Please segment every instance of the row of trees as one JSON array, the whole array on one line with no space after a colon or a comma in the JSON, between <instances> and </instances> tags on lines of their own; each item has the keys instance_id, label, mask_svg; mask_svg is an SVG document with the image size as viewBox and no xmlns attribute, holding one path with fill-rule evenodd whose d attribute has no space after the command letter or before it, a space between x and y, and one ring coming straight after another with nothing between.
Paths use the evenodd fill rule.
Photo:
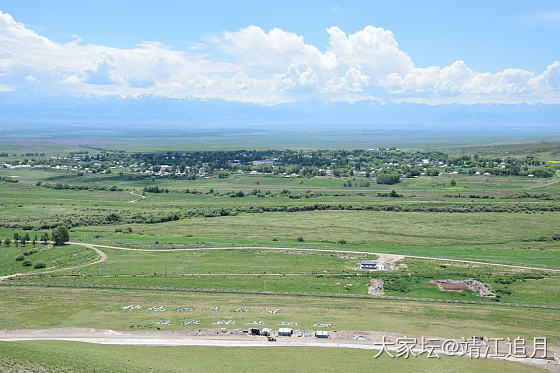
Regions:
<instances>
[{"instance_id":1,"label":"row of trees","mask_svg":"<svg viewBox=\"0 0 560 373\"><path fill-rule=\"evenodd\" d=\"M46 245L51 238L55 245L61 245L69 241L69 232L65 226L57 226L52 232L51 237L47 232L43 232L40 237L40 242ZM34 235L32 239L29 234L30 233L20 234L16 231L13 235L13 241L9 238L5 238L3 242L5 246L10 246L13 242L17 248L20 244L23 246L30 242L31 242L34 247L39 240L37 234Z\"/></svg>"}]
</instances>

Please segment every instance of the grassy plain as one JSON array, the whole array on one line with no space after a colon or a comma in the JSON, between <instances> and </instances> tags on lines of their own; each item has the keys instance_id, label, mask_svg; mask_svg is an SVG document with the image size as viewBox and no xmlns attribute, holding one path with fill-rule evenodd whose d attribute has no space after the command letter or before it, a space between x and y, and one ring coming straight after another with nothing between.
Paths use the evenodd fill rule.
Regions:
<instances>
[{"instance_id":1,"label":"grassy plain","mask_svg":"<svg viewBox=\"0 0 560 373\"><path fill-rule=\"evenodd\" d=\"M440 359L428 359L424 356L410 359L392 359L386 355L375 359L372 351L341 349L311 348L277 348L161 347L116 346L98 345L70 342L20 342L12 343L0 342L0 370L7 373L26 371L47 371L55 373L71 371L90 372L115 372L116 367L123 372L221 372L225 371L246 372L279 371L312 372L319 370L323 372L362 371L435 372L480 371L507 372L515 373L541 371L536 368L508 362L444 357Z\"/></svg>"},{"instance_id":2,"label":"grassy plain","mask_svg":"<svg viewBox=\"0 0 560 373\"><path fill-rule=\"evenodd\" d=\"M38 170L0 170L0 175L19 176L20 183L0 183L0 200L5 213L0 218L0 236L11 236L14 226L26 226L37 231L42 224L73 222L72 240L136 247L180 247L254 245L351 248L371 251L492 261L505 263L560 267L560 251L556 242L527 242L537 237L556 234L560 219L557 212L515 212L519 206L544 210L559 203L560 183L534 188L544 185L543 181L518 177L456 177L458 189L449 189L450 177L407 179L395 186L342 187L344 180L327 178L299 179L257 176L235 176L228 179L203 179L194 181L170 179L161 179L156 182L132 180L117 174L79 177L70 172ZM351 206L372 206L419 207L426 211L417 212L332 210L289 212L241 213L234 216L196 217L154 224L107 222L106 217L112 213L125 217L140 215L157 218L175 213L182 215L194 210L201 211L239 208L287 206L300 207L324 204ZM107 186L118 185L123 191L84 191L56 190L35 186L37 180L75 184L90 183ZM230 191L241 190L248 192L256 188L271 192L270 196L260 198L252 195L241 198L233 198L223 194ZM134 190L141 194L142 185L155 185L171 188L171 193L147 193L144 200L129 193ZM498 204L510 212L445 212L445 209L491 207ZM319 194L313 197L294 199L278 193L284 189L303 195L308 189ZM391 190L404 194L403 198L378 197L377 193ZM459 194L489 195L495 199L454 198ZM534 198L535 193L548 193L550 199ZM184 189L199 190L201 194L184 193ZM511 198L522 192L529 192L528 197ZM133 234L121 233L129 227ZM298 237L304 237L304 242L297 241Z\"/></svg>"},{"instance_id":3,"label":"grassy plain","mask_svg":"<svg viewBox=\"0 0 560 373\"><path fill-rule=\"evenodd\" d=\"M300 323L297 328L315 330L314 324L331 323L334 330L368 330L387 331L415 336L436 336L444 338L458 338L479 335L490 337L524 337L547 336L552 346L560 346L560 310L486 305L458 304L377 299L342 299L338 298L203 293L195 293L133 290L18 287L0 286L0 323L5 329L77 327L106 328L117 330L131 330L131 325L144 326L137 330L156 330L156 326L149 324L155 321L170 320L171 325L156 325L162 330L176 330L220 327L214 323L220 320L236 320L236 325L232 327L244 328L254 321L263 321L263 327L277 329L282 322ZM121 310L121 307L138 303L143 309L131 311ZM148 312L146 308L162 305L167 309L163 312ZM193 306L194 312L177 312L176 307ZM187 320L201 320L201 325L181 325ZM266 308L278 308L278 312L274 314L262 312ZM250 312L234 312L238 307L247 307ZM217 312L205 311L206 307L221 307Z\"/></svg>"}]
</instances>

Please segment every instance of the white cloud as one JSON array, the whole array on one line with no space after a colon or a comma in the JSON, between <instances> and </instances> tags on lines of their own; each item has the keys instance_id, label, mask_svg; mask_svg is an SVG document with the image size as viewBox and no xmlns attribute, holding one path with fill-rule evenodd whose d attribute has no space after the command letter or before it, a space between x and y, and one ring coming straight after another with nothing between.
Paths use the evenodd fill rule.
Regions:
<instances>
[{"instance_id":1,"label":"white cloud","mask_svg":"<svg viewBox=\"0 0 560 373\"><path fill-rule=\"evenodd\" d=\"M519 69L507 69L496 73L476 72L460 60L448 66L416 67L409 56L399 48L396 38L390 30L369 26L352 34L347 34L336 26L326 29L329 41L324 51L304 41L303 36L276 28L266 31L256 26L250 26L234 32L226 32L205 44L196 44L182 52L157 42L144 42L133 48L125 49L84 43L79 39L66 43L58 43L40 35L17 22L8 14L0 12L0 91L30 89L45 94L64 94L94 96L138 97L144 95L180 98L213 98L267 104L294 101L314 97L329 101L385 100L427 102L545 102L560 103L560 62L556 61L540 74Z\"/></svg>"},{"instance_id":2,"label":"white cloud","mask_svg":"<svg viewBox=\"0 0 560 373\"><path fill-rule=\"evenodd\" d=\"M432 66L425 68L415 68L405 74L392 73L387 75L381 83L390 94L403 96L407 98L414 97L413 102L425 102L500 103L518 103L522 102L537 103L560 103L560 97L558 93L558 85L560 73L560 62L556 61L552 64L540 75L520 69L508 69L495 73L484 73L473 71L462 61L458 61L449 66L443 67Z\"/></svg>"},{"instance_id":3,"label":"white cloud","mask_svg":"<svg viewBox=\"0 0 560 373\"><path fill-rule=\"evenodd\" d=\"M400 50L392 32L384 29L371 26L366 26L364 29L353 34L347 35L337 26L326 29L330 36L329 46L326 53L336 56L337 63L355 67L359 67L373 75L380 77L392 72L403 73L411 70L414 66L409 56L404 52Z\"/></svg>"}]
</instances>

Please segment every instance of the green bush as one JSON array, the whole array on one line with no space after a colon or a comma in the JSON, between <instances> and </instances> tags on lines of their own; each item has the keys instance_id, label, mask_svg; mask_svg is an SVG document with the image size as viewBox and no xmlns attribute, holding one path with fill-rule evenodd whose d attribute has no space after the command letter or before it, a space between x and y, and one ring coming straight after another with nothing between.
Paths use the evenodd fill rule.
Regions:
<instances>
[{"instance_id":1,"label":"green bush","mask_svg":"<svg viewBox=\"0 0 560 373\"><path fill-rule=\"evenodd\" d=\"M35 269L39 269L46 268L46 264L43 262L39 262L35 263L34 267Z\"/></svg>"},{"instance_id":2,"label":"green bush","mask_svg":"<svg viewBox=\"0 0 560 373\"><path fill-rule=\"evenodd\" d=\"M26 260L22 262L22 266L28 267L32 265L32 262L30 260Z\"/></svg>"},{"instance_id":3,"label":"green bush","mask_svg":"<svg viewBox=\"0 0 560 373\"><path fill-rule=\"evenodd\" d=\"M390 185L398 183L400 180L400 176L397 172L391 173L387 173L381 172L383 173L379 173L376 177L376 180L377 184L386 184Z\"/></svg>"}]
</instances>

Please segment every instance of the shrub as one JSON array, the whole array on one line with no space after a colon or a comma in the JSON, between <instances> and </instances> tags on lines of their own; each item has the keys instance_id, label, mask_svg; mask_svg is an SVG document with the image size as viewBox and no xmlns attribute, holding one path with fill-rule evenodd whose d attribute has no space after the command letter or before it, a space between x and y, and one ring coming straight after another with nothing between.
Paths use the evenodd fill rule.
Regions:
<instances>
[{"instance_id":1,"label":"shrub","mask_svg":"<svg viewBox=\"0 0 560 373\"><path fill-rule=\"evenodd\" d=\"M26 260L22 262L22 266L28 267L32 265L32 262L30 260Z\"/></svg>"},{"instance_id":2,"label":"shrub","mask_svg":"<svg viewBox=\"0 0 560 373\"><path fill-rule=\"evenodd\" d=\"M34 267L35 269L39 269L46 268L46 264L43 262L39 262L35 263Z\"/></svg>"},{"instance_id":3,"label":"shrub","mask_svg":"<svg viewBox=\"0 0 560 373\"><path fill-rule=\"evenodd\" d=\"M301 236L300 235L297 239L298 242L303 242L304 240L305 239Z\"/></svg>"},{"instance_id":4,"label":"shrub","mask_svg":"<svg viewBox=\"0 0 560 373\"><path fill-rule=\"evenodd\" d=\"M107 221L111 222L120 221L121 218L119 214L113 213L111 213L106 217Z\"/></svg>"},{"instance_id":5,"label":"shrub","mask_svg":"<svg viewBox=\"0 0 560 373\"><path fill-rule=\"evenodd\" d=\"M24 260L24 256L20 254L21 255L19 255L14 259L17 261L22 261Z\"/></svg>"}]
</instances>

